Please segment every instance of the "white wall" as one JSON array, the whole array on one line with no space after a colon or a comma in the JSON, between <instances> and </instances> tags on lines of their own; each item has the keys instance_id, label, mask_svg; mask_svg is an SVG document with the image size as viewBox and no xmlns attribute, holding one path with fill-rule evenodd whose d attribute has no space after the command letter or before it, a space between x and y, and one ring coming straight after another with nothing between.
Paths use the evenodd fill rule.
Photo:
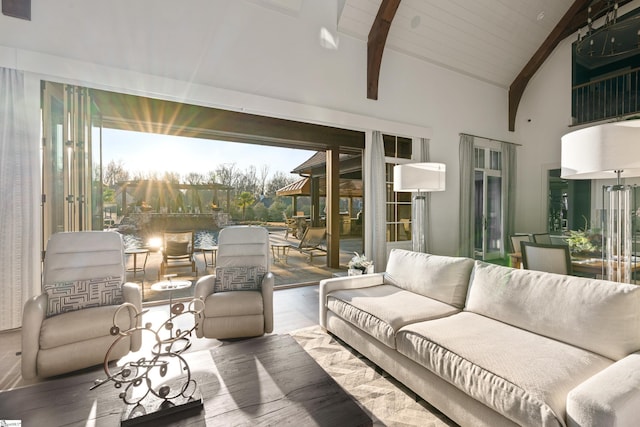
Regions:
<instances>
[{"instance_id":1,"label":"white wall","mask_svg":"<svg viewBox=\"0 0 640 427\"><path fill-rule=\"evenodd\" d=\"M490 85L390 50L385 51L381 68L379 101L366 99L366 43L341 34L338 50L323 49L319 43L319 31L323 26L335 33L337 18L337 1L303 1L299 12L283 13L246 0L194 0L184 3L166 0L55 0L32 0L32 22L0 16L0 66L27 70L31 77L74 83L99 88L352 128L431 138L431 160L447 163L447 192L432 194L433 253L457 254L458 202L458 140L461 132L526 144L518 151L521 193L534 195L534 201L520 196L518 225L529 227L544 223L533 207L541 191L533 181L524 178L538 171L540 163L558 161L561 127L545 108L569 108L555 101L544 105L540 91L555 98L564 91L569 97L570 75L559 81L552 70L551 84L539 82L548 78L548 69L540 78L537 74L525 95L526 105L521 105L515 135L507 131L507 90ZM534 117L531 124L523 123L521 117ZM553 66L569 59L553 59ZM566 117L569 113L559 112L558 117Z\"/></svg>"}]
</instances>

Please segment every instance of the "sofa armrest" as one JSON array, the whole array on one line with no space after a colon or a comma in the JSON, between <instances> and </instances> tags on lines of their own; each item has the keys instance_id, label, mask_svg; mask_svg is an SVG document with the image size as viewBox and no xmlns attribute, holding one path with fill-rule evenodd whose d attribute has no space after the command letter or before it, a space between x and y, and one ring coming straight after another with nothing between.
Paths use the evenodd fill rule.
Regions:
<instances>
[{"instance_id":1,"label":"sofa armrest","mask_svg":"<svg viewBox=\"0 0 640 427\"><path fill-rule=\"evenodd\" d=\"M37 360L39 349L39 340L42 323L46 316L46 312L48 301L48 295L44 293L28 300L25 305L23 312L21 335L22 342L21 355L21 365L22 377L25 379L31 379L37 377Z\"/></svg>"},{"instance_id":2,"label":"sofa armrest","mask_svg":"<svg viewBox=\"0 0 640 427\"><path fill-rule=\"evenodd\" d=\"M123 289L123 298L124 302L129 303L135 306L137 311L129 310L130 319L132 327L136 327L140 326L142 318L142 302L141 289L139 285L131 282L123 283L122 291ZM130 351L137 351L141 348L142 342L142 331L137 331L131 335L130 342Z\"/></svg>"},{"instance_id":3,"label":"sofa armrest","mask_svg":"<svg viewBox=\"0 0 640 427\"><path fill-rule=\"evenodd\" d=\"M263 300L264 319L265 323L264 327L265 329L265 333L271 333L273 330L273 293L274 289L275 277L272 272L267 272L263 278L261 285L262 294Z\"/></svg>"},{"instance_id":4,"label":"sofa armrest","mask_svg":"<svg viewBox=\"0 0 640 427\"><path fill-rule=\"evenodd\" d=\"M381 285L384 283L384 273L376 273L372 274L367 274L356 276L347 276L321 280L319 286L319 321L322 328L326 329L326 300L329 293L337 290L362 288Z\"/></svg>"},{"instance_id":5,"label":"sofa armrest","mask_svg":"<svg viewBox=\"0 0 640 427\"><path fill-rule=\"evenodd\" d=\"M567 425L572 427L583 426L606 426L610 427L635 425L640 417L640 351L631 354L596 374L569 392L567 399Z\"/></svg>"}]
</instances>

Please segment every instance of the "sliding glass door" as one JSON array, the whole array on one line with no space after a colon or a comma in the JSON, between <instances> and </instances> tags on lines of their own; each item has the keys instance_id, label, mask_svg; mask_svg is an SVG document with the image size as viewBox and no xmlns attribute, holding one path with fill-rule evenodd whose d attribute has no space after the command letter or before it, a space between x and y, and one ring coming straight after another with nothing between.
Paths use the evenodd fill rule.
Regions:
<instances>
[{"instance_id":1,"label":"sliding glass door","mask_svg":"<svg viewBox=\"0 0 640 427\"><path fill-rule=\"evenodd\" d=\"M95 112L88 89L67 85L44 82L42 90L42 181L43 238L45 243L51 234L63 231L75 231L99 229L102 223L102 210L100 156L100 127L93 118Z\"/></svg>"}]
</instances>

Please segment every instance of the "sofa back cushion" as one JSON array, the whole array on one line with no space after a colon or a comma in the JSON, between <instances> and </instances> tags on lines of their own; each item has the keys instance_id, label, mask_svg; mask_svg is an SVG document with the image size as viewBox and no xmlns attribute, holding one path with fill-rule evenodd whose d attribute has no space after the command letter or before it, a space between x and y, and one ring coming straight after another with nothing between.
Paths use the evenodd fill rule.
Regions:
<instances>
[{"instance_id":1,"label":"sofa back cushion","mask_svg":"<svg viewBox=\"0 0 640 427\"><path fill-rule=\"evenodd\" d=\"M511 325L591 351L617 361L630 353L640 349L640 286L558 274L508 268L476 261L472 276L465 310L480 314Z\"/></svg>"},{"instance_id":2,"label":"sofa back cushion","mask_svg":"<svg viewBox=\"0 0 640 427\"><path fill-rule=\"evenodd\" d=\"M385 274L385 284L391 284L403 289L432 298L459 308L464 306L471 273L474 264L473 260L468 258L441 256L396 249L391 250Z\"/></svg>"}]
</instances>

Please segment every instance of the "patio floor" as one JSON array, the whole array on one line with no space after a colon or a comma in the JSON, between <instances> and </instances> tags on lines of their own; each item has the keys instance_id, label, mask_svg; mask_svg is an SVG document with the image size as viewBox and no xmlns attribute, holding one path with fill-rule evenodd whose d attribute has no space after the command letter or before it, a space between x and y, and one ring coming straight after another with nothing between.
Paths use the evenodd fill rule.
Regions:
<instances>
[{"instance_id":1,"label":"patio floor","mask_svg":"<svg viewBox=\"0 0 640 427\"><path fill-rule=\"evenodd\" d=\"M362 253L362 239L358 237L341 237L340 244L340 269L334 269L326 266L326 256L314 256L312 262L295 248L299 244L299 240L291 236L284 238L284 230L275 229L270 232L270 244L289 244L286 260L272 260L271 269L275 277L275 287L286 287L307 284L316 284L322 279L332 277L334 273L345 272L347 268L347 264L352 257L354 252ZM155 291L150 288L157 281L165 279L159 277L159 269L162 257L160 252L150 251L146 263L144 272L138 271L134 275L133 271L127 271L127 281L140 284L143 289L143 302L163 301L169 299L169 294L165 291ZM171 296L175 298L187 298L193 296L195 282L201 277L215 272L215 265L205 267L205 255L199 251L195 255L198 274L194 276L189 268L170 270L178 276L171 280L188 280L192 282L192 287L174 291ZM136 258L136 267L140 268L145 262L145 254L138 254ZM132 269L134 259L133 255L127 255L127 268ZM212 261L212 252L208 252L206 255L209 265Z\"/></svg>"}]
</instances>

